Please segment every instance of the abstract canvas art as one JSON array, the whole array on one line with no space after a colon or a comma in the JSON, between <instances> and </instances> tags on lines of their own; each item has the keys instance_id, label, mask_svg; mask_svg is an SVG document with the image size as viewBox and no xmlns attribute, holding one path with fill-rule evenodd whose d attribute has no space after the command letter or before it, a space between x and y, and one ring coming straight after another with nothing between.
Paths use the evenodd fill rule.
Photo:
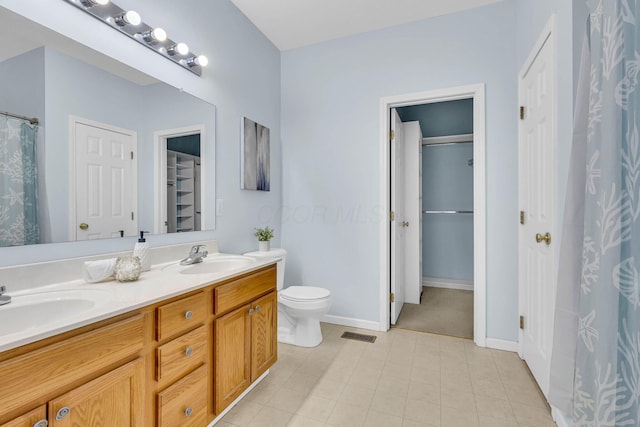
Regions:
<instances>
[{"instance_id":1,"label":"abstract canvas art","mask_svg":"<svg viewBox=\"0 0 640 427\"><path fill-rule=\"evenodd\" d=\"M242 152L241 167L241 188L249 190L270 191L270 129L243 116L241 130Z\"/></svg>"}]
</instances>

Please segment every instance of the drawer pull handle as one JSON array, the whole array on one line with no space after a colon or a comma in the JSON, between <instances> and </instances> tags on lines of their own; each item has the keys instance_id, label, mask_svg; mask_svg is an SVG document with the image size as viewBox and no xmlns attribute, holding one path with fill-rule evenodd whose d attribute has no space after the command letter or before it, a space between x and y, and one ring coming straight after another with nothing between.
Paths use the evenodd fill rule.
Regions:
<instances>
[{"instance_id":1,"label":"drawer pull handle","mask_svg":"<svg viewBox=\"0 0 640 427\"><path fill-rule=\"evenodd\" d=\"M32 426L35 427L48 427L48 421L45 419L43 419L38 421Z\"/></svg>"},{"instance_id":2,"label":"drawer pull handle","mask_svg":"<svg viewBox=\"0 0 640 427\"><path fill-rule=\"evenodd\" d=\"M187 357L192 355L193 351L192 347L190 346L185 349L185 354Z\"/></svg>"},{"instance_id":3,"label":"drawer pull handle","mask_svg":"<svg viewBox=\"0 0 640 427\"><path fill-rule=\"evenodd\" d=\"M260 311L260 306L256 306L255 311L258 312Z\"/></svg>"},{"instance_id":4,"label":"drawer pull handle","mask_svg":"<svg viewBox=\"0 0 640 427\"><path fill-rule=\"evenodd\" d=\"M193 316L193 315L192 311L189 310L185 312L184 316L186 320L190 320Z\"/></svg>"},{"instance_id":5,"label":"drawer pull handle","mask_svg":"<svg viewBox=\"0 0 640 427\"><path fill-rule=\"evenodd\" d=\"M70 407L66 406L64 406L57 411L55 419L57 420L55 421L60 421L64 419L70 412L71 411Z\"/></svg>"},{"instance_id":6,"label":"drawer pull handle","mask_svg":"<svg viewBox=\"0 0 640 427\"><path fill-rule=\"evenodd\" d=\"M191 407L187 407L185 411L185 416L187 417L191 416L191 415L193 411Z\"/></svg>"}]
</instances>

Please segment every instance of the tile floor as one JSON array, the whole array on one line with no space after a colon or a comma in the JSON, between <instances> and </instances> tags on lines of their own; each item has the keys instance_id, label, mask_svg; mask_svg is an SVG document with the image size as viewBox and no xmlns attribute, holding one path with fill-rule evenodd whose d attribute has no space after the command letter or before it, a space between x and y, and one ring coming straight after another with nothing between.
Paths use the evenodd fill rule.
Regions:
<instances>
[{"instance_id":1,"label":"tile floor","mask_svg":"<svg viewBox=\"0 0 640 427\"><path fill-rule=\"evenodd\" d=\"M469 340L394 329L386 333L322 324L324 342L312 350L279 343L279 360L271 369L271 373L219 422L217 426L289 426L364 426L369 427L420 426L465 427L480 426L497 427L510 426L543 427L555 425L534 383L517 354L477 347ZM341 339L344 330L378 335L374 344Z\"/></svg>"}]
</instances>

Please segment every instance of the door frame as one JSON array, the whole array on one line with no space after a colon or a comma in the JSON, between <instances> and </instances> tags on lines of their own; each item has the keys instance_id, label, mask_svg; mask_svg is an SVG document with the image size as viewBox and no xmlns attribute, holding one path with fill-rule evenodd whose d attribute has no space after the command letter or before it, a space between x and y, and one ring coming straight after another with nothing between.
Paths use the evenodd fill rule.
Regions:
<instances>
[{"instance_id":1,"label":"door frame","mask_svg":"<svg viewBox=\"0 0 640 427\"><path fill-rule=\"evenodd\" d=\"M206 180L202 179L203 173L206 169L206 164L204 152L206 137L205 124L197 124L193 125L171 129L154 131L154 143L154 234L162 234L166 233L166 227L164 223L167 219L167 158L166 154L167 148L167 139L169 138L199 134L200 136L200 163L201 167L200 192L200 230L207 230L206 213L206 205L202 196L205 192Z\"/></svg>"},{"instance_id":2,"label":"door frame","mask_svg":"<svg viewBox=\"0 0 640 427\"><path fill-rule=\"evenodd\" d=\"M379 325L381 330L386 331L390 326L390 305L389 300L390 278L390 225L389 217L390 207L390 157L389 150L390 108L473 98L474 166L474 294L474 342L479 346L486 347L486 167L485 144L486 135L485 85L481 84L462 86L384 97L380 98L380 169L381 183L380 202L382 218L380 222L380 309Z\"/></svg>"},{"instance_id":3,"label":"door frame","mask_svg":"<svg viewBox=\"0 0 640 427\"><path fill-rule=\"evenodd\" d=\"M137 142L138 144L137 132L132 130L121 128L111 125L73 115L69 115L69 174L68 189L69 199L68 203L69 209L68 235L70 241L76 241L77 210L76 201L76 149L77 145L76 136L76 125L81 124L104 129L113 132L124 134L132 137L132 148L133 156L136 161L132 162L131 176L132 192L132 209L137 224L139 220L138 213L138 163Z\"/></svg>"},{"instance_id":4,"label":"door frame","mask_svg":"<svg viewBox=\"0 0 640 427\"><path fill-rule=\"evenodd\" d=\"M553 163L551 167L553 173L552 192L552 210L553 214L551 230L553 235L558 236L555 241L559 242L559 225L557 219L557 190L558 182L557 165L558 131L558 98L557 94L558 82L558 52L556 32L556 16L552 14L532 48L518 74L518 105L524 105L524 93L523 80L547 40L552 51L554 78L551 84L550 91L553 95L551 116L553 120L552 127L552 149ZM519 315L524 314L526 305L524 283L521 265L523 253L523 244L522 227L519 227L518 246L518 261L519 271L518 276L519 308ZM522 147L524 140L522 121L518 119L518 198L519 208L521 208L525 181L522 176L523 166L523 152ZM550 247L554 264L553 281L553 305L555 311L555 294L557 286L557 263L555 246ZM518 329L518 355L523 359L523 329Z\"/></svg>"}]
</instances>

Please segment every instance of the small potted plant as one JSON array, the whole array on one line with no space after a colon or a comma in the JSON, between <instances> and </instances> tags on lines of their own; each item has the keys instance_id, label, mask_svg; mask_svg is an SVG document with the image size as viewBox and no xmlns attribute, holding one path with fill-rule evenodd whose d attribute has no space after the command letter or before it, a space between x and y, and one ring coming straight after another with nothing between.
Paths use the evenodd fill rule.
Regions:
<instances>
[{"instance_id":1,"label":"small potted plant","mask_svg":"<svg viewBox=\"0 0 640 427\"><path fill-rule=\"evenodd\" d=\"M258 238L259 251L270 251L270 241L274 236L274 230L268 226L263 228L254 228L254 235Z\"/></svg>"}]
</instances>

